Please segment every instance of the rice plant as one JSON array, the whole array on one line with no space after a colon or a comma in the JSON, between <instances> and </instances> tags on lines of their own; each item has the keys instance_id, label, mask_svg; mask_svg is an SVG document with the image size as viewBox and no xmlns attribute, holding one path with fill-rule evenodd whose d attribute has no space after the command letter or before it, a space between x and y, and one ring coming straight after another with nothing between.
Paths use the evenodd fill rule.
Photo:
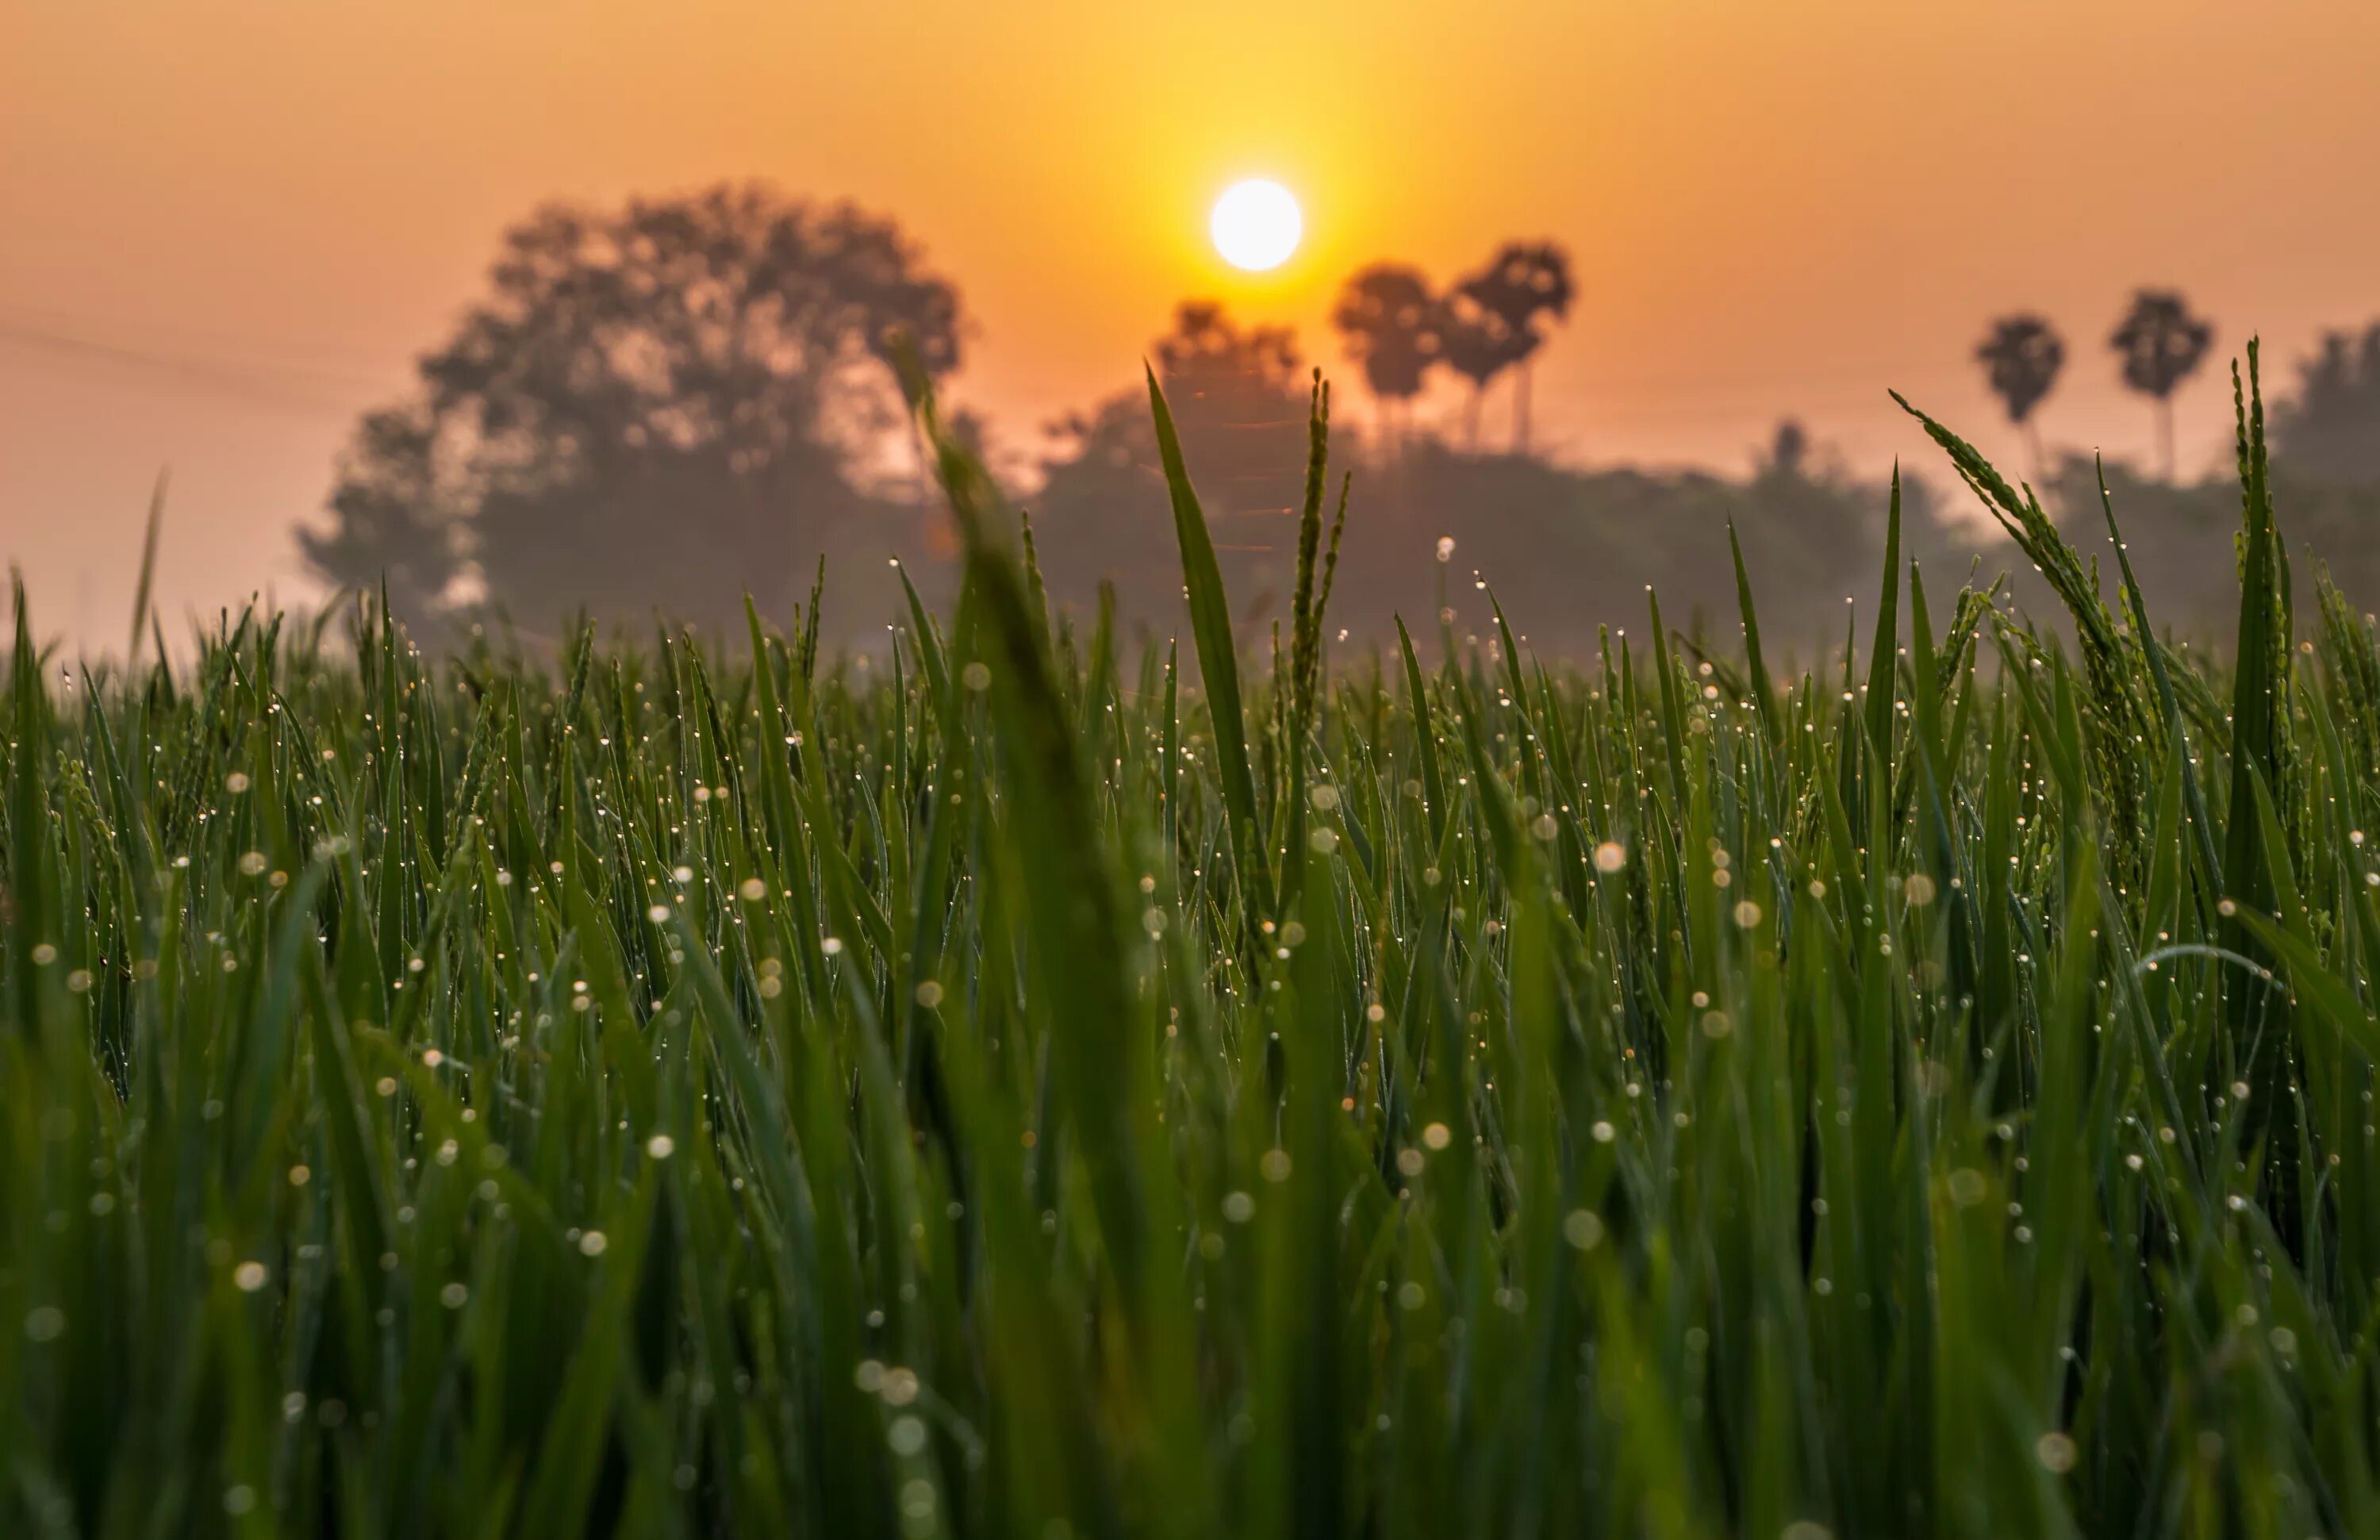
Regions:
<instances>
[{"instance_id":1,"label":"rice plant","mask_svg":"<svg viewBox=\"0 0 2380 1540\"><path fill-rule=\"evenodd\" d=\"M1651 621L1585 661L1533 658L1486 595L1480 636L1349 656L1326 622L1341 528L1318 390L1288 653L1265 672L1236 637L1196 490L1152 381L1192 643L1139 650L1049 611L1015 520L920 403L964 540L965 580L948 614L911 599L888 653L821 658L819 588L789 632L573 636L551 667L492 641L430 658L370 602L309 624L251 612L127 673L42 649L19 591L9 673L0 1025L0 1531L11 1535L1780 1535L2380 1534L2380 1146L2374 1134L2380 671L2373 627L2316 576L2318 627L2299 641L2251 359L2240 407L2240 626L2220 665L2157 632L2108 515L2115 578L1947 428L1925 425L2067 607L2036 623L1988 588L1947 596L1890 550L1869 640L1798 676L1776 673L1742 564L1743 649L1709 655Z\"/></svg>"}]
</instances>

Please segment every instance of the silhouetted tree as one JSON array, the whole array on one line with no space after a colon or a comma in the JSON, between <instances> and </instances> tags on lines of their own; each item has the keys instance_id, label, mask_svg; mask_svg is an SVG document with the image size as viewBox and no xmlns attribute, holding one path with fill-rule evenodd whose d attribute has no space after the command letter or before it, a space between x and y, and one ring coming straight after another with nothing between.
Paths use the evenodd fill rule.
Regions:
<instances>
[{"instance_id":1,"label":"silhouetted tree","mask_svg":"<svg viewBox=\"0 0 2380 1540\"><path fill-rule=\"evenodd\" d=\"M1294 508L1301 493L1306 450L1306 398L1293 332L1282 327L1240 327L1217 303L1190 301L1177 309L1173 332L1155 343L1155 361L1220 560L1235 596L1255 612L1284 588L1294 559ZM1181 581L1167 491L1160 471L1146 389L1135 382L1092 408L1052 424L1053 452L1043 463L1043 487L1028 503L1044 574L1059 596L1087 600L1099 578L1111 576L1140 612L1172 612L1179 605Z\"/></svg>"},{"instance_id":2,"label":"silhouetted tree","mask_svg":"<svg viewBox=\"0 0 2380 1540\"><path fill-rule=\"evenodd\" d=\"M426 617L439 609L468 567L460 538L439 484L438 423L427 405L419 401L367 414L341 459L337 483L330 500L331 524L327 530L299 528L297 539L314 570L344 588L385 588L390 604L400 616Z\"/></svg>"},{"instance_id":3,"label":"silhouetted tree","mask_svg":"<svg viewBox=\"0 0 2380 1540\"><path fill-rule=\"evenodd\" d=\"M2343 330L2326 333L2318 354L2301 366L2300 393L2274 408L2273 433L2276 460L2283 473L2331 486L2380 486L2380 322L2373 322L2358 337Z\"/></svg>"},{"instance_id":4,"label":"silhouetted tree","mask_svg":"<svg viewBox=\"0 0 2380 1540\"><path fill-rule=\"evenodd\" d=\"M1177 308L1174 331L1155 344L1160 372L1170 386L1176 382L1199 401L1219 402L1251 397L1267 403L1296 376L1301 362L1292 328L1278 326L1239 327L1215 301L1185 301Z\"/></svg>"},{"instance_id":5,"label":"silhouetted tree","mask_svg":"<svg viewBox=\"0 0 2380 1540\"><path fill-rule=\"evenodd\" d=\"M959 298L950 285L920 270L917 252L893 223L848 206L818 208L757 186L718 187L693 196L631 202L616 212L547 206L506 233L487 296L441 348L420 360L417 398L366 418L342 466L328 530L300 532L309 561L334 583L370 586L386 575L417 614L482 598L514 609L663 610L701 618L733 614L747 586L763 590L795 581L796 553L818 549L881 504L866 491L865 458L898 443L904 407L887 359L896 335L938 376L959 360Z\"/></svg>"},{"instance_id":6,"label":"silhouetted tree","mask_svg":"<svg viewBox=\"0 0 2380 1540\"><path fill-rule=\"evenodd\" d=\"M1774 432L1771 444L1760 465L1760 474L1764 479L1802 479L1807 474L1810 442L1806 430L1798 419L1786 418L1779 421Z\"/></svg>"},{"instance_id":7,"label":"silhouetted tree","mask_svg":"<svg viewBox=\"0 0 2380 1540\"><path fill-rule=\"evenodd\" d=\"M1441 299L1434 328L1439 337L1441 356L1448 366L1470 382L1471 390L1464 410L1464 448L1477 450L1480 417L1484 394L1495 377L1519 360L1519 343L1502 316L1488 308L1467 284L1459 285Z\"/></svg>"},{"instance_id":8,"label":"silhouetted tree","mask_svg":"<svg viewBox=\"0 0 2380 1540\"><path fill-rule=\"evenodd\" d=\"M1379 406L1384 425L1389 419L1391 403L1407 405L1423 391L1427 370L1441 358L1440 310L1423 274L1411 267L1383 262L1363 270L1346 282L1334 309L1331 323L1344 335L1348 355L1362 365L1367 384Z\"/></svg>"},{"instance_id":9,"label":"silhouetted tree","mask_svg":"<svg viewBox=\"0 0 2380 1540\"><path fill-rule=\"evenodd\" d=\"M2053 387L2064 361L2064 345L2047 321L2025 312L1998 319L1975 356L1985 367L1990 388L2002 401L2010 421L2024 433L2036 483L2044 479L2044 462L2034 409Z\"/></svg>"},{"instance_id":10,"label":"silhouetted tree","mask_svg":"<svg viewBox=\"0 0 2380 1540\"><path fill-rule=\"evenodd\" d=\"M1575 294L1567 252L1551 242L1512 242L1501 248L1482 271L1458 285L1458 292L1497 322L1491 333L1503 340L1504 367L1517 367L1514 406L1514 449L1524 454L1529 450L1533 357L1545 339L1538 318L1548 315L1557 321L1565 320Z\"/></svg>"},{"instance_id":11,"label":"silhouetted tree","mask_svg":"<svg viewBox=\"0 0 2380 1540\"><path fill-rule=\"evenodd\" d=\"M2168 482L2174 479L2175 458L2171 395L2180 383L2199 367L2212 341L2213 325L2190 312L2183 296L2174 291L2144 289L2137 292L2132 305L2110 338L2110 345L2121 357L2122 378L2128 387L2151 396L2157 405L2163 476Z\"/></svg>"}]
</instances>

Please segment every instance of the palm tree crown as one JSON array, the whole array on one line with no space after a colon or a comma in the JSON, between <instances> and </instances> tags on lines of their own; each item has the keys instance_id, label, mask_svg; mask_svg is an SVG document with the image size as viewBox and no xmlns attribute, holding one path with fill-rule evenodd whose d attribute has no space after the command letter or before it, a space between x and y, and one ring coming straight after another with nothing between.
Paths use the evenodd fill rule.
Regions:
<instances>
[{"instance_id":1,"label":"palm tree crown","mask_svg":"<svg viewBox=\"0 0 2380 1540\"><path fill-rule=\"evenodd\" d=\"M1461 281L1449 297L1445 346L1448 363L1475 382L1475 400L1497 373L1516 366L1521 370L1515 399L1514 448L1526 453L1529 436L1530 358L1546 339L1537 318L1564 319L1576 295L1567 253L1557 244L1542 242L1507 242L1481 271Z\"/></svg>"},{"instance_id":2,"label":"palm tree crown","mask_svg":"<svg viewBox=\"0 0 2380 1540\"><path fill-rule=\"evenodd\" d=\"M1976 358L1985 366L1991 390L2001 398L2012 423L2025 425L2034 406L2050 392L2062 367L2065 352L2063 342L2046 321L2032 314L2017 314L1997 320L1987 339L1977 348Z\"/></svg>"},{"instance_id":3,"label":"palm tree crown","mask_svg":"<svg viewBox=\"0 0 2380 1540\"><path fill-rule=\"evenodd\" d=\"M1441 310L1424 275L1413 267L1394 263L1378 263L1352 276L1342 289L1331 315L1332 324L1344 335L1349 355L1362 364L1368 387L1383 403L1410 400L1420 394L1427 369L1440 358L1443 347Z\"/></svg>"}]
</instances>

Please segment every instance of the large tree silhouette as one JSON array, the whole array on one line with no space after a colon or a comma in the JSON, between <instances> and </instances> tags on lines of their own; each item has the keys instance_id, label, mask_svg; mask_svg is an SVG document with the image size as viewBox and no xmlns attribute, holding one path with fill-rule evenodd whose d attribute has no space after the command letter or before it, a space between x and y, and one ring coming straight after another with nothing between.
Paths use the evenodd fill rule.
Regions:
<instances>
[{"instance_id":1,"label":"large tree silhouette","mask_svg":"<svg viewBox=\"0 0 2380 1540\"><path fill-rule=\"evenodd\" d=\"M2046 320L2025 312L1998 319L1975 356L1985 368L1990 389L2000 398L2011 422L2024 432L2036 482L2043 479L2043 455L2034 409L2053 387L2064 361L2064 344Z\"/></svg>"},{"instance_id":2,"label":"large tree silhouette","mask_svg":"<svg viewBox=\"0 0 2380 1540\"><path fill-rule=\"evenodd\" d=\"M1502 367L1516 368L1513 444L1518 453L1529 452L1533 357L1546 339L1538 319L1565 320L1575 295L1567 253L1552 242L1512 242L1502 246L1483 270L1457 285L1457 292L1477 313L1492 319L1491 336L1501 341Z\"/></svg>"},{"instance_id":3,"label":"large tree silhouette","mask_svg":"<svg viewBox=\"0 0 2380 1540\"><path fill-rule=\"evenodd\" d=\"M1407 407L1423 390L1427 371L1442 356L1441 311L1423 273L1409 266L1379 262L1352 276L1342 288L1332 313L1332 323L1343 335L1348 355L1362 366L1367 385L1378 404L1384 427L1390 419L1392 403Z\"/></svg>"},{"instance_id":4,"label":"large tree silhouette","mask_svg":"<svg viewBox=\"0 0 2380 1540\"><path fill-rule=\"evenodd\" d=\"M2110 345L2120 356L2124 384L2153 398L2157 408L2162 475L2169 483L2175 477L2175 457L2171 396L2180 384L2199 367L2213 339L2212 324L2192 314L2183 297L2177 291L2142 289L2111 337Z\"/></svg>"},{"instance_id":5,"label":"large tree silhouette","mask_svg":"<svg viewBox=\"0 0 2380 1540\"><path fill-rule=\"evenodd\" d=\"M340 585L390 584L392 600L420 616L481 599L532 614L587 605L600 612L728 616L747 587L766 597L791 588L798 558L891 509L868 492L865 464L901 443L902 402L887 359L897 337L937 376L958 363L961 310L954 289L927 273L895 224L846 205L819 208L757 186L720 187L689 197L632 201L618 211L550 205L506 232L486 297L442 347L419 360L417 396L365 419L343 463L327 528L299 535L313 567Z\"/></svg>"}]
</instances>

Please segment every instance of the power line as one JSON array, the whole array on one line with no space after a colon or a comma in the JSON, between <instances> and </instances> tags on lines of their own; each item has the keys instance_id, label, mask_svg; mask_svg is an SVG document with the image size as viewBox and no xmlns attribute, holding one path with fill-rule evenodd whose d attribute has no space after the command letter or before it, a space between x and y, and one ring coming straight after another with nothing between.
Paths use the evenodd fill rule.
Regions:
<instances>
[{"instance_id":1,"label":"power line","mask_svg":"<svg viewBox=\"0 0 2380 1540\"><path fill-rule=\"evenodd\" d=\"M391 381L297 364L267 362L164 351L54 328L0 320L0 346L179 380L227 391L287 409L352 416L366 399L391 392Z\"/></svg>"}]
</instances>

